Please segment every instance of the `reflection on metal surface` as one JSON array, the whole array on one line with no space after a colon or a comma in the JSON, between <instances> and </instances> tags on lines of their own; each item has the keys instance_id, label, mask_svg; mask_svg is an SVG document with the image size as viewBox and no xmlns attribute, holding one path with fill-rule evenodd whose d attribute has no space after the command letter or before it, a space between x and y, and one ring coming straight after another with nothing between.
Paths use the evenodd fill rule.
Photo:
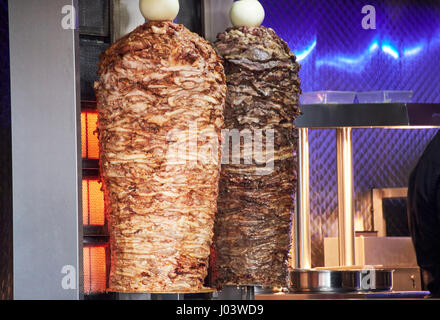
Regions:
<instances>
[{"instance_id":1,"label":"reflection on metal surface","mask_svg":"<svg viewBox=\"0 0 440 320\"><path fill-rule=\"evenodd\" d=\"M302 127L299 131L299 164L298 187L297 216L295 220L296 224L296 236L297 238L296 243L297 247L296 252L296 268L307 269L311 268L311 247L310 224L310 207L309 184L309 154L308 133L308 129Z\"/></svg>"},{"instance_id":2,"label":"reflection on metal surface","mask_svg":"<svg viewBox=\"0 0 440 320\"><path fill-rule=\"evenodd\" d=\"M288 292L288 288L276 287L264 287L256 285L252 286L225 286L219 291L214 294L214 300L254 300L256 295L279 295Z\"/></svg>"},{"instance_id":3,"label":"reflection on metal surface","mask_svg":"<svg viewBox=\"0 0 440 320\"><path fill-rule=\"evenodd\" d=\"M61 19L60 10L65 4L75 5L77 1L54 0L50 1L26 0L10 0L8 4L9 14L11 62L10 62L12 110L13 207L14 285L14 300L77 300L82 298L82 256L81 171L79 139L80 133L80 95L78 30L62 29L60 23ZM73 267L77 275L71 282L67 291L61 284L63 266ZM36 27L23 28L30 20ZM25 87L26 94L22 94Z\"/></svg>"},{"instance_id":4,"label":"reflection on metal surface","mask_svg":"<svg viewBox=\"0 0 440 320\"><path fill-rule=\"evenodd\" d=\"M356 237L355 242L356 247L355 264L357 266L373 265L378 266L386 266L387 268L408 267L413 267L417 266L417 262L413 245L410 237L387 237L365 236L359 236L361 237ZM338 239L335 237L329 237L324 239L325 261L325 267L334 269L339 263L338 258L335 254L338 249Z\"/></svg>"},{"instance_id":5,"label":"reflection on metal surface","mask_svg":"<svg viewBox=\"0 0 440 320\"><path fill-rule=\"evenodd\" d=\"M339 128L336 133L337 139L337 157L338 179L338 208L339 230L339 261L341 266L350 266L354 265L354 236L353 213L353 184L352 161L351 128Z\"/></svg>"},{"instance_id":6,"label":"reflection on metal surface","mask_svg":"<svg viewBox=\"0 0 440 320\"><path fill-rule=\"evenodd\" d=\"M175 301L188 300L212 300L214 294L213 290L207 290L206 292L194 293L132 293L112 292L108 292L107 294L111 300L150 300L154 301L161 300L171 300Z\"/></svg>"},{"instance_id":7,"label":"reflection on metal surface","mask_svg":"<svg viewBox=\"0 0 440 320\"><path fill-rule=\"evenodd\" d=\"M232 26L229 16L229 11L234 1L232 0L224 0L220 1L216 0L204 0L203 3L204 36L206 40L214 42L216 39L216 37L219 33Z\"/></svg>"},{"instance_id":8,"label":"reflection on metal surface","mask_svg":"<svg viewBox=\"0 0 440 320\"><path fill-rule=\"evenodd\" d=\"M292 271L290 275L292 286L292 291L297 292L365 292L369 291L373 292L378 291L390 291L392 288L393 276L393 270L378 269L364 270L298 270Z\"/></svg>"},{"instance_id":9,"label":"reflection on metal surface","mask_svg":"<svg viewBox=\"0 0 440 320\"><path fill-rule=\"evenodd\" d=\"M139 9L139 2L131 0L112 0L112 15L111 19L112 23L112 30L111 34L112 42L115 42L122 37L134 30L138 26L144 23L145 19L142 15Z\"/></svg>"},{"instance_id":10,"label":"reflection on metal surface","mask_svg":"<svg viewBox=\"0 0 440 320\"><path fill-rule=\"evenodd\" d=\"M438 129L438 126L386 126L384 127L380 127L383 129L396 129L394 130L401 129L413 129L411 130L418 129Z\"/></svg>"},{"instance_id":11,"label":"reflection on metal surface","mask_svg":"<svg viewBox=\"0 0 440 320\"><path fill-rule=\"evenodd\" d=\"M242 287L240 288L241 292L241 300L254 300L255 298L255 288L252 286L245 286L247 287Z\"/></svg>"}]
</instances>

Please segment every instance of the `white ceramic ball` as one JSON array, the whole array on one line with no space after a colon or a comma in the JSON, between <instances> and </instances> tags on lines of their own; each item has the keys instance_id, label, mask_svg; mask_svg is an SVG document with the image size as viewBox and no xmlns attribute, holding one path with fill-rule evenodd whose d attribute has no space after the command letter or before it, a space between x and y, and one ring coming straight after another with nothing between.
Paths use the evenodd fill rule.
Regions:
<instances>
[{"instance_id":1,"label":"white ceramic ball","mask_svg":"<svg viewBox=\"0 0 440 320\"><path fill-rule=\"evenodd\" d=\"M241 0L234 2L230 12L230 18L233 25L237 27L241 26L254 27L260 26L264 20L265 16L265 12L263 7L258 0Z\"/></svg>"},{"instance_id":2,"label":"white ceramic ball","mask_svg":"<svg viewBox=\"0 0 440 320\"><path fill-rule=\"evenodd\" d=\"M179 4L179 0L140 0L139 3L140 10L142 14L147 20L152 21L173 21L177 16L180 8Z\"/></svg>"}]
</instances>

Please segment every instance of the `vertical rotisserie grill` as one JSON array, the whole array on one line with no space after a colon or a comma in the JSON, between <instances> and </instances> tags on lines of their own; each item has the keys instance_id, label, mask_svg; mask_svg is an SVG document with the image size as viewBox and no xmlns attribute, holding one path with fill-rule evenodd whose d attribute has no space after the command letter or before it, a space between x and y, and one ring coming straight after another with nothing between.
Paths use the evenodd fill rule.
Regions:
<instances>
[{"instance_id":1,"label":"vertical rotisserie grill","mask_svg":"<svg viewBox=\"0 0 440 320\"><path fill-rule=\"evenodd\" d=\"M221 61L210 44L184 27L170 22L150 22L141 26L111 46L101 57L99 72L100 80L95 84L99 115L98 126L100 142L100 165L109 226L112 257L109 289L122 292L194 292L202 289L207 272L217 201L220 164L220 131L223 127L223 112L226 93L225 77Z\"/></svg>"},{"instance_id":2,"label":"vertical rotisserie grill","mask_svg":"<svg viewBox=\"0 0 440 320\"><path fill-rule=\"evenodd\" d=\"M285 42L277 36L273 30L265 27L233 27L218 35L215 45L218 52L224 59L228 90L225 113L225 125L227 129L237 129L241 132L248 130L253 133L253 141L244 141L241 147L241 164L228 163L222 166L217 218L215 228L215 243L217 255L216 271L218 285L245 285L286 286L287 262L290 245L290 226L294 203L292 198L296 188L296 163L297 133L293 126L293 120L299 113L300 81L298 77L299 65ZM255 151L258 138L256 134L260 129L263 133L266 155L266 163L261 166L261 154ZM270 142L269 133L272 129L274 133L274 156L267 156ZM253 150L252 164L245 164L246 150Z\"/></svg>"}]
</instances>

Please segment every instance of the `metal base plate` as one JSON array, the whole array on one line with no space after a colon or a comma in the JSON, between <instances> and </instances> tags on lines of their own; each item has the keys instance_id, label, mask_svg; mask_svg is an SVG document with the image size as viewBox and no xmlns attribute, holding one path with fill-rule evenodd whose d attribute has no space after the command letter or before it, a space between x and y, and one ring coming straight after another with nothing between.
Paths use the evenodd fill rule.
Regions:
<instances>
[{"instance_id":1,"label":"metal base plate","mask_svg":"<svg viewBox=\"0 0 440 320\"><path fill-rule=\"evenodd\" d=\"M290 272L291 290L295 292L366 292L391 291L393 278L392 275L394 270L378 269L362 269L356 270L352 269L342 270L328 270L322 269L318 270L314 269L307 270L301 269L297 269Z\"/></svg>"},{"instance_id":2,"label":"metal base plate","mask_svg":"<svg viewBox=\"0 0 440 320\"><path fill-rule=\"evenodd\" d=\"M160 292L126 291L114 290L110 289L106 292L111 295L113 300L212 300L215 290L211 288L203 288L202 290L191 292Z\"/></svg>"},{"instance_id":3,"label":"metal base plate","mask_svg":"<svg viewBox=\"0 0 440 320\"><path fill-rule=\"evenodd\" d=\"M255 295L270 295L282 293L287 293L289 289L285 288L278 288L266 287L259 285L231 285L229 284L224 286L221 290L217 292L214 296L216 300L255 300Z\"/></svg>"}]
</instances>

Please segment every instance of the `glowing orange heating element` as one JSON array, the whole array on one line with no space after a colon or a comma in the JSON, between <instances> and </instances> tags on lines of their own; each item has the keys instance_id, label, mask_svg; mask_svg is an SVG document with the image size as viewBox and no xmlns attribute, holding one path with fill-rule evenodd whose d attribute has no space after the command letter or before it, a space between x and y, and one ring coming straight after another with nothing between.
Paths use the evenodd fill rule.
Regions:
<instances>
[{"instance_id":1,"label":"glowing orange heating element","mask_svg":"<svg viewBox=\"0 0 440 320\"><path fill-rule=\"evenodd\" d=\"M86 124L86 113L82 112L81 115L81 142L82 158L87 158L87 140L86 127L85 122Z\"/></svg>"},{"instance_id":2,"label":"glowing orange heating element","mask_svg":"<svg viewBox=\"0 0 440 320\"><path fill-rule=\"evenodd\" d=\"M103 192L99 189L101 189L101 183L96 179L84 179L82 182L83 206L83 225L93 225L102 226L105 224L104 203L104 199Z\"/></svg>"},{"instance_id":3,"label":"glowing orange heating element","mask_svg":"<svg viewBox=\"0 0 440 320\"><path fill-rule=\"evenodd\" d=\"M96 132L97 126L97 122L98 116L96 112L90 111L86 111L81 113L81 124L82 154L82 158L95 159L99 159L99 150L98 137Z\"/></svg>"},{"instance_id":4,"label":"glowing orange heating element","mask_svg":"<svg viewBox=\"0 0 440 320\"><path fill-rule=\"evenodd\" d=\"M107 287L106 258L106 245L101 246L84 246L83 251L84 275L84 294L105 292Z\"/></svg>"}]
</instances>

